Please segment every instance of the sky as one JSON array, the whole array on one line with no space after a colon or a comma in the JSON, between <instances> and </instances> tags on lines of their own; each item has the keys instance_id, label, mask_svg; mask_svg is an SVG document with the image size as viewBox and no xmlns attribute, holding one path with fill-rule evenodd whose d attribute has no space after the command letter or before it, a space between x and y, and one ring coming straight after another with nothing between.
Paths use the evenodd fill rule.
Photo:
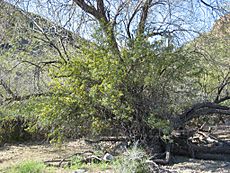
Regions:
<instances>
[{"instance_id":1,"label":"sky","mask_svg":"<svg viewBox=\"0 0 230 173\"><path fill-rule=\"evenodd\" d=\"M176 28L182 28L197 31L201 33L209 31L212 27L213 23L222 15L230 12L230 0L203 0L203 4L200 0L164 0L170 2L171 6L161 6L154 8L149 16L149 22L147 25L151 28L158 27L162 25L162 29L166 29L164 27L169 27L167 28L173 30ZM74 8L76 7L71 0L6 0L14 5L16 1L17 3L16 5L26 11L32 12L41 16L49 19L71 31L79 33L80 36L85 37L90 39L90 36L95 28L95 22L89 21L91 19L82 14L79 8ZM199 35L195 32L188 32L190 33L182 32L178 33L177 37L180 37L180 41L183 43L187 41L192 40ZM110 7L111 15L115 12L120 0L110 1L114 2ZM123 31L126 27L122 23L117 31L121 36ZM88 23L83 27L79 28L79 23L87 19ZM134 19L133 26L133 34L135 31L135 21ZM165 24L173 21L174 23L173 25L169 24ZM169 17L168 11L171 10L172 12ZM160 21L160 22L164 21L164 25L163 27L162 23L156 23ZM212 6L210 7L204 4L205 3ZM118 22L123 18L118 18ZM222 8L220 11L216 9ZM134 0L131 2L135 2ZM136 21L138 21L137 17ZM130 15L129 13L126 14Z\"/></svg>"}]
</instances>

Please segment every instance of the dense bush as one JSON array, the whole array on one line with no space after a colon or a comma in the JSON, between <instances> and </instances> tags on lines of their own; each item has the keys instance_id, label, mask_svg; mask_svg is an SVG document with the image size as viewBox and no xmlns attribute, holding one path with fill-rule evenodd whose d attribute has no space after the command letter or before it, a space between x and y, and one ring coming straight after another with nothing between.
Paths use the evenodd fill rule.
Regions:
<instances>
[{"instance_id":1,"label":"dense bush","mask_svg":"<svg viewBox=\"0 0 230 173\"><path fill-rule=\"evenodd\" d=\"M83 45L80 52L73 54L69 62L58 68L50 70L50 75L52 79L51 86L52 97L46 98L42 101L37 103L36 115L38 114L39 122L54 128L53 133L62 135L69 131L67 134L83 135L94 134L117 134L125 130L134 133L146 133L146 130L153 128L159 129L164 129L163 133L168 134L170 130L170 115L180 111L187 106L200 97L199 92L200 86L197 85L199 77L203 71L202 59L194 54L189 54L187 49L183 48L165 47L164 42L158 41L153 44L147 41L141 39L137 39L130 48L122 48L120 57L113 54L108 46L98 46L93 44L87 45ZM194 92L186 92L191 90Z\"/></svg>"},{"instance_id":2,"label":"dense bush","mask_svg":"<svg viewBox=\"0 0 230 173\"><path fill-rule=\"evenodd\" d=\"M36 116L29 116L32 112L33 111L28 109L31 105L27 102L25 103L20 103L18 104L16 103L3 106L0 107L1 109L0 116L1 114L0 123L0 144L15 142L23 142L29 140L42 140L47 138L48 130L45 126L41 126L41 123L38 122Z\"/></svg>"},{"instance_id":3,"label":"dense bush","mask_svg":"<svg viewBox=\"0 0 230 173\"><path fill-rule=\"evenodd\" d=\"M28 125L27 122L22 118L24 117L16 116L14 117L10 116L6 116L2 118L1 117L0 124L0 143L9 142L18 142L26 140L31 139L31 134L26 131L27 127L28 129Z\"/></svg>"}]
</instances>

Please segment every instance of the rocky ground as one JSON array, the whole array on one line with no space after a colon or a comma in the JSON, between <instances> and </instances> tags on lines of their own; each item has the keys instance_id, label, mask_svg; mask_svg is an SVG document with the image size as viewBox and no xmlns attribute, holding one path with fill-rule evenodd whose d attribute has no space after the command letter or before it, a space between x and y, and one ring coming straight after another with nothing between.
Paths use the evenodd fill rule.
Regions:
<instances>
[{"instance_id":1,"label":"rocky ground","mask_svg":"<svg viewBox=\"0 0 230 173\"><path fill-rule=\"evenodd\" d=\"M0 172L6 172L7 168L11 167L23 161L27 160L44 161L52 159L61 159L74 153L93 149L92 146L84 142L84 140L78 140L74 141L66 142L61 148L57 146L48 145L42 144L43 145L35 144L18 144L12 145L6 144L0 148ZM164 166L164 169L169 170L172 172L185 173L225 173L230 173L230 161L228 162L217 161L201 160L191 159L183 157L178 156L173 159L175 164L168 166ZM60 168L55 170L55 172L60 173L65 173L74 172L71 170L66 170ZM110 173L114 172L112 169L103 171L95 169L94 170L90 170L87 172L105 172Z\"/></svg>"}]
</instances>

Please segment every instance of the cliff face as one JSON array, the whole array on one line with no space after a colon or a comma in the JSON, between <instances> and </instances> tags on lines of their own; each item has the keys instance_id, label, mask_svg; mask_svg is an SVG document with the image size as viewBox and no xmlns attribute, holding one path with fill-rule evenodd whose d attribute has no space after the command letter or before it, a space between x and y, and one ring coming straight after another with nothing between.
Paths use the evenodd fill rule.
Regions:
<instances>
[{"instance_id":1,"label":"cliff face","mask_svg":"<svg viewBox=\"0 0 230 173\"><path fill-rule=\"evenodd\" d=\"M216 21L213 27L212 32L213 33L220 36L229 36L230 34L230 14L227 14L223 16L218 20Z\"/></svg>"}]
</instances>

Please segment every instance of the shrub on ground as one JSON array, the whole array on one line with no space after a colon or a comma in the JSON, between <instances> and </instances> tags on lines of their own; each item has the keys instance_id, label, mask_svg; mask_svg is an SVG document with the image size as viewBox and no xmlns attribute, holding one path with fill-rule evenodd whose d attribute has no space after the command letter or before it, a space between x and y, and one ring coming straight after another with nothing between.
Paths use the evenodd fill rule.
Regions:
<instances>
[{"instance_id":1,"label":"shrub on ground","mask_svg":"<svg viewBox=\"0 0 230 173\"><path fill-rule=\"evenodd\" d=\"M8 173L43 173L45 169L45 165L42 163L34 161L25 161L27 162L22 162L22 163L17 165L9 170Z\"/></svg>"}]
</instances>

